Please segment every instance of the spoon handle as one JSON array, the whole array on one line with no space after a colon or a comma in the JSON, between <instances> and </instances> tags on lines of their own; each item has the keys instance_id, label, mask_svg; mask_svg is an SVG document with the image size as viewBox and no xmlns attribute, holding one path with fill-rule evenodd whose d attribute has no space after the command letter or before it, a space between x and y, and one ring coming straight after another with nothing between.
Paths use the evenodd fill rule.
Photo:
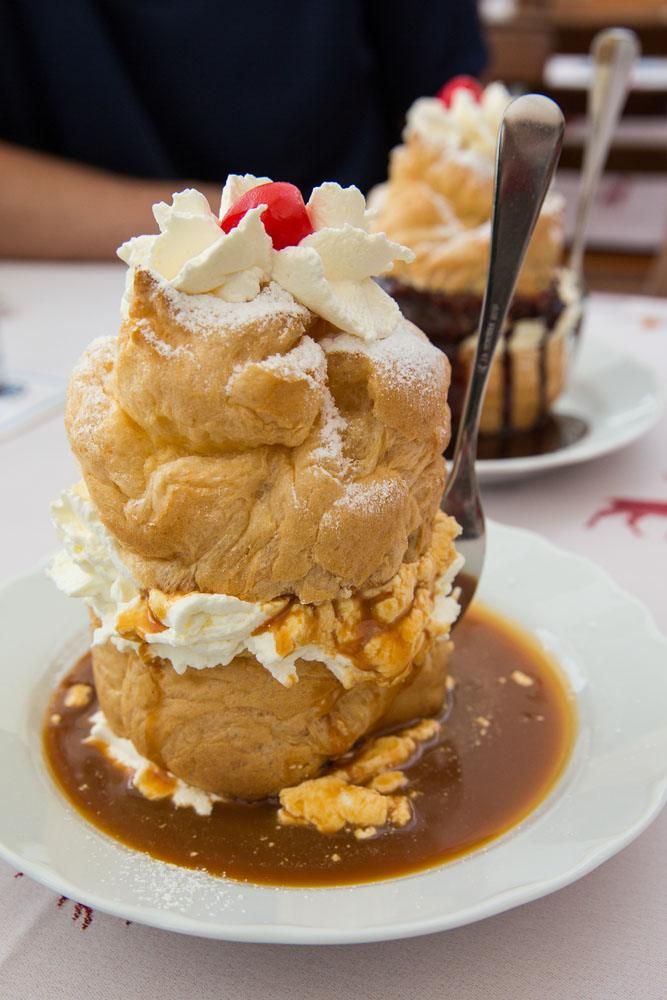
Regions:
<instances>
[{"instance_id":1,"label":"spoon handle","mask_svg":"<svg viewBox=\"0 0 667 1000\"><path fill-rule=\"evenodd\" d=\"M465 398L448 486L449 491L460 474L465 477L464 466L468 466L473 477L480 413L492 358L503 330L506 316L526 250L556 166L562 142L564 120L560 108L547 97L530 94L515 99L507 108L501 125L497 147L489 264L486 289L481 315L475 359Z\"/></svg>"},{"instance_id":2,"label":"spoon handle","mask_svg":"<svg viewBox=\"0 0 667 1000\"><path fill-rule=\"evenodd\" d=\"M588 97L587 118L587 131L574 234L570 254L569 266L581 282L586 234L593 202L614 132L626 99L632 70L641 49L635 32L622 28L608 28L595 35L590 51L593 61L593 77Z\"/></svg>"}]
</instances>

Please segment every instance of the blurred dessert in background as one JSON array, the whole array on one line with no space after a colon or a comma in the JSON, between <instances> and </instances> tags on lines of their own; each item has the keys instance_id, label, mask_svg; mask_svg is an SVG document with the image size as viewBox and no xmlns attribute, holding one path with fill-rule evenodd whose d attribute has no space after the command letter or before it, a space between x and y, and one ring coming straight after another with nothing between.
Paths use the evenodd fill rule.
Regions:
<instances>
[{"instance_id":1,"label":"blurred dessert in background","mask_svg":"<svg viewBox=\"0 0 667 1000\"><path fill-rule=\"evenodd\" d=\"M318 776L324 767L373 731L439 712L445 693L449 630L459 608L450 591L460 564L453 542L459 527L439 511L449 427L447 362L371 277L412 260L411 251L370 230L360 191L328 183L314 190L306 206L294 186L247 175L227 179L218 216L199 192L187 189L153 209L161 233L132 239L118 251L130 267L119 335L96 340L71 376L65 423L85 480L56 502L53 515L65 546L50 570L60 589L87 602L93 622L93 670L99 705L93 738L111 744L116 737L140 770L142 759L206 795L255 799Z\"/></svg>"},{"instance_id":2,"label":"blurred dessert in background","mask_svg":"<svg viewBox=\"0 0 667 1000\"><path fill-rule=\"evenodd\" d=\"M408 111L403 143L391 152L388 181L372 192L370 202L374 226L413 251L414 259L398 261L383 283L399 304L405 316L419 326L447 355L452 365L452 383L449 398L453 423L457 422L472 364L488 264L495 156L499 126L511 95L500 82L483 87L469 77L458 77L446 84L436 97L419 98ZM573 276L561 266L563 251L563 200L554 192L547 196L522 268L503 339L491 370L481 422L483 435L533 429L543 423L565 384L570 346L581 322L581 297Z\"/></svg>"}]
</instances>

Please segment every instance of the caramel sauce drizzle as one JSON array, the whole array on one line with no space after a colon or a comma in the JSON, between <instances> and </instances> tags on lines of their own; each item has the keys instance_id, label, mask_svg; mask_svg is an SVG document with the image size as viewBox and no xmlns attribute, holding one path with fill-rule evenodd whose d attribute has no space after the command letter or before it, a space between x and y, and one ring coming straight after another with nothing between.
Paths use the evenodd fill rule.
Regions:
<instances>
[{"instance_id":1,"label":"caramel sauce drizzle","mask_svg":"<svg viewBox=\"0 0 667 1000\"><path fill-rule=\"evenodd\" d=\"M122 637L128 639L142 639L148 634L157 634L167 630L168 626L157 618L149 605L147 595L142 595L140 603L136 606L128 609L118 616L116 628Z\"/></svg>"},{"instance_id":2,"label":"caramel sauce drizzle","mask_svg":"<svg viewBox=\"0 0 667 1000\"><path fill-rule=\"evenodd\" d=\"M413 602L390 622L379 621L375 615L375 605L391 596L389 593L381 593L374 598L358 598L361 618L354 627L354 636L349 640L336 644L327 651L347 657L357 669L369 671L377 670L377 663L365 652L367 644L380 635L391 642L391 660L398 663L413 653L413 641L402 633L402 625L414 608ZM290 655L296 647L295 641L289 633L288 623L293 614L299 614L302 607L304 618L300 623L298 645L316 644L322 640L316 613L292 598L282 610L254 630L252 634L257 635L269 632L274 634L277 653L282 656Z\"/></svg>"}]
</instances>

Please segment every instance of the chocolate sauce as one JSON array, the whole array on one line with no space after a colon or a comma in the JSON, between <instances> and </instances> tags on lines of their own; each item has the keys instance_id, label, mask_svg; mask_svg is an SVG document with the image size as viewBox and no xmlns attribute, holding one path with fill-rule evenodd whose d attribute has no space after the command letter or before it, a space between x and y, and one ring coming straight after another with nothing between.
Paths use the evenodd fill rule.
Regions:
<instances>
[{"instance_id":1,"label":"chocolate sauce","mask_svg":"<svg viewBox=\"0 0 667 1000\"><path fill-rule=\"evenodd\" d=\"M480 435L479 457L512 457L543 454L566 446L584 435L586 428L580 427L576 436L571 421L576 418L550 418L548 411L548 353L550 340L566 305L559 293L558 285L555 280L545 291L535 296L515 295L509 310L504 339L504 348L498 356L498 362L501 366L502 392L502 426L498 433ZM452 380L448 396L452 416L453 440L462 410L467 381L466 367L459 358L462 343L477 332L482 304L481 295L466 293L449 294L417 289L388 278L382 284L396 300L406 318L423 330L432 342L448 356L452 371ZM528 432L514 431L512 418L515 390L515 365L510 345L519 321L539 318L544 324L545 330L538 346L539 406L535 426ZM507 444L514 435L520 436L515 447ZM575 338L579 330L579 323L572 333ZM543 428L545 433L532 433ZM451 457L452 443L447 457Z\"/></svg>"},{"instance_id":2,"label":"chocolate sauce","mask_svg":"<svg viewBox=\"0 0 667 1000\"><path fill-rule=\"evenodd\" d=\"M99 749L83 742L90 730L90 716L97 708L96 698L83 708L66 708L66 690L77 681L92 684L90 656L85 656L55 690L47 713L44 734L44 751L57 784L86 820L128 846L168 862L248 882L290 886L317 886L361 883L409 874L446 862L477 849L524 819L546 796L561 773L571 748L574 726L572 703L554 666L530 637L485 609L473 606L456 630L450 674L456 681L439 739L406 771L415 819L408 826L385 831L373 839L357 840L349 830L327 837L310 828L278 825L276 801L217 803L209 817L198 816L191 808L175 808L169 799L149 801L130 785L129 773L110 763Z\"/></svg>"},{"instance_id":3,"label":"chocolate sauce","mask_svg":"<svg viewBox=\"0 0 667 1000\"><path fill-rule=\"evenodd\" d=\"M579 417L563 414L553 414L546 417L545 421L537 427L524 431L515 431L493 435L480 435L478 443L477 457L483 460L506 459L538 456L559 451L572 445L583 438L589 431L589 424Z\"/></svg>"}]
</instances>

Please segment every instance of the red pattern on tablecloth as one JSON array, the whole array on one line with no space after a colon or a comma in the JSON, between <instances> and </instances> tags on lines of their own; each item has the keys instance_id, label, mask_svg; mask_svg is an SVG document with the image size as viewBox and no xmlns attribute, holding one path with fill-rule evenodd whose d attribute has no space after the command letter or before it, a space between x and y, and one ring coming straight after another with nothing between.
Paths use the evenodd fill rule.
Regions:
<instances>
[{"instance_id":1,"label":"red pattern on tablecloth","mask_svg":"<svg viewBox=\"0 0 667 1000\"><path fill-rule=\"evenodd\" d=\"M638 535L642 534L639 528L639 521L646 517L655 516L667 518L667 502L627 498L610 498L606 506L600 509L590 517L585 526L592 529L601 519L619 514L624 518L627 525L634 534Z\"/></svg>"},{"instance_id":2,"label":"red pattern on tablecloth","mask_svg":"<svg viewBox=\"0 0 667 1000\"><path fill-rule=\"evenodd\" d=\"M82 931L87 930L93 920L94 910L90 907L84 904L78 902L72 901L72 919L75 923L81 920L80 927ZM62 909L65 903L70 901L68 897L60 895L56 902L57 907Z\"/></svg>"}]
</instances>

